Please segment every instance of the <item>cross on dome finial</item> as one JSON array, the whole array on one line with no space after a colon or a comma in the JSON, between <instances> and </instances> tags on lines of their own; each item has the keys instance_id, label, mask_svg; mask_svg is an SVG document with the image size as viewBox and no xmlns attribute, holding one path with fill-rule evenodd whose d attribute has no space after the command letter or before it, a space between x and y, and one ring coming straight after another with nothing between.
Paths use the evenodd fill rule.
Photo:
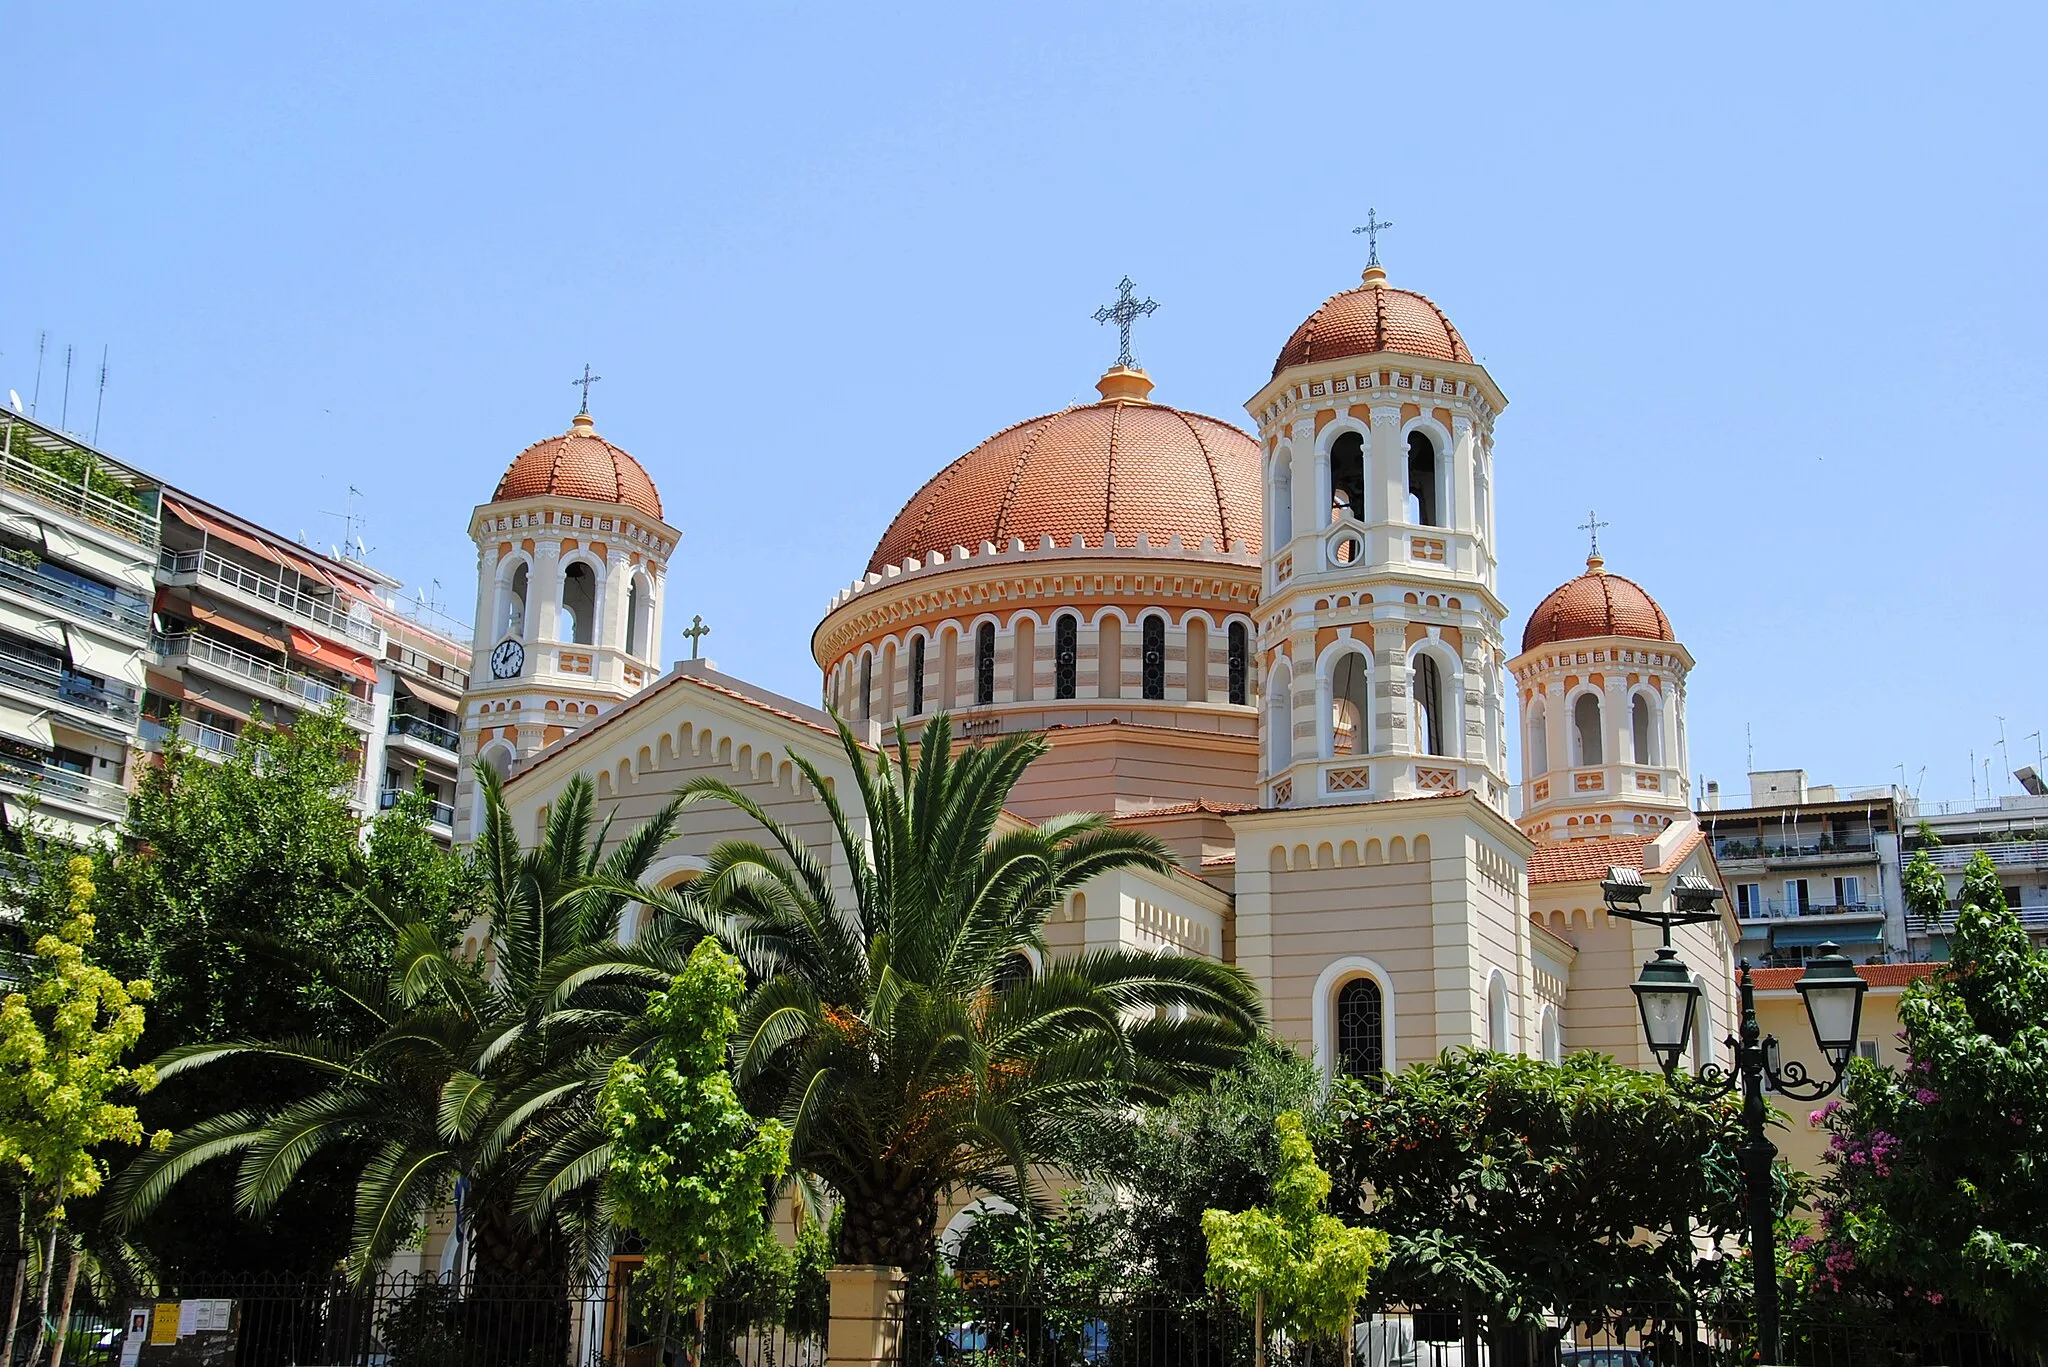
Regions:
<instances>
[{"instance_id":1,"label":"cross on dome finial","mask_svg":"<svg viewBox=\"0 0 2048 1367\"><path fill-rule=\"evenodd\" d=\"M1587 523L1579 525L1578 529L1588 531L1590 535L1590 551L1588 559L1589 568L1597 567L1603 563L1598 544L1598 534L1601 529L1612 525L1612 523L1598 519L1596 512L1589 510L1589 519Z\"/></svg>"},{"instance_id":2,"label":"cross on dome finial","mask_svg":"<svg viewBox=\"0 0 2048 1367\"><path fill-rule=\"evenodd\" d=\"M1376 267L1380 265L1377 253L1377 233L1395 225L1390 221L1377 220L1376 209L1369 206L1367 224L1353 229L1354 235L1363 234L1368 235L1369 251L1368 268Z\"/></svg>"},{"instance_id":3,"label":"cross on dome finial","mask_svg":"<svg viewBox=\"0 0 2048 1367\"><path fill-rule=\"evenodd\" d=\"M1158 306L1154 300L1148 298L1141 302L1134 298L1134 282L1126 275L1119 283L1119 296L1114 305L1099 308L1092 316L1099 323L1115 322L1119 328L1120 346L1117 364L1123 368L1134 368L1135 362L1131 346L1131 328L1136 319L1151 314Z\"/></svg>"},{"instance_id":4,"label":"cross on dome finial","mask_svg":"<svg viewBox=\"0 0 2048 1367\"><path fill-rule=\"evenodd\" d=\"M589 387L603 378L592 373L592 367L586 362L583 375L580 379L572 381L572 386L580 387L583 393L579 416L589 416Z\"/></svg>"}]
</instances>

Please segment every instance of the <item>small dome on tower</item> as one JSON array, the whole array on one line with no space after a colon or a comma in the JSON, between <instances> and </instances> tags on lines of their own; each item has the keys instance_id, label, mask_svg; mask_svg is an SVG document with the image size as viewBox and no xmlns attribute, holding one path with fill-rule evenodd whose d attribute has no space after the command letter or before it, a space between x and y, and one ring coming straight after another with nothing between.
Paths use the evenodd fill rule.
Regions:
<instances>
[{"instance_id":1,"label":"small dome on tower","mask_svg":"<svg viewBox=\"0 0 2048 1367\"><path fill-rule=\"evenodd\" d=\"M495 490L492 501L552 495L623 504L661 520L663 513L658 491L643 467L628 453L599 436L588 413L578 413L569 431L531 445L514 458Z\"/></svg>"},{"instance_id":2,"label":"small dome on tower","mask_svg":"<svg viewBox=\"0 0 2048 1367\"><path fill-rule=\"evenodd\" d=\"M1360 287L1332 296L1294 331L1273 365L1274 376L1293 366L1389 352L1411 354L1447 362L1471 363L1473 358L1460 333L1444 312L1424 295L1388 286L1385 270L1375 264L1365 270Z\"/></svg>"},{"instance_id":3,"label":"small dome on tower","mask_svg":"<svg viewBox=\"0 0 2048 1367\"><path fill-rule=\"evenodd\" d=\"M1603 559L1596 553L1588 557L1586 573L1572 579L1549 594L1531 614L1521 643L1524 652L1559 641L1616 636L1662 641L1676 640L1668 617L1650 595L1632 580L1605 571Z\"/></svg>"},{"instance_id":4,"label":"small dome on tower","mask_svg":"<svg viewBox=\"0 0 2048 1367\"><path fill-rule=\"evenodd\" d=\"M869 565L870 572L926 554L1020 538L1035 547L1039 537L1050 534L1063 546L1079 534L1089 546L1101 546L1109 534L1131 547L1143 532L1155 546L1165 546L1176 533L1191 551L1207 538L1256 553L1261 541L1259 448L1250 436L1230 423L1151 402L1152 383L1143 370L1117 365L1098 382L1101 401L1026 420L995 434L943 469L910 499L880 540Z\"/></svg>"}]
</instances>

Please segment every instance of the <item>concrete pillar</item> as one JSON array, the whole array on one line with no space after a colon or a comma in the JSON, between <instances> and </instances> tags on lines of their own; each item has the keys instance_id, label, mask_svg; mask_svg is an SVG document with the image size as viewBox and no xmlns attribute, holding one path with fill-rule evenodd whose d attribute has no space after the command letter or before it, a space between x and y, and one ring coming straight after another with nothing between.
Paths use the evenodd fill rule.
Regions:
<instances>
[{"instance_id":1,"label":"concrete pillar","mask_svg":"<svg viewBox=\"0 0 2048 1367\"><path fill-rule=\"evenodd\" d=\"M561 593L560 541L552 539L536 542L534 563L529 575L529 610L532 616L531 638L536 641L558 642L558 611ZM551 659L547 667L554 667Z\"/></svg>"},{"instance_id":2,"label":"concrete pillar","mask_svg":"<svg viewBox=\"0 0 2048 1367\"><path fill-rule=\"evenodd\" d=\"M1543 685L1546 700L1545 717L1549 766L1549 772L1558 776L1552 783L1552 798L1563 796L1569 791L1569 782L1560 785L1564 772L1573 767L1572 732L1568 707L1569 701L1561 678L1554 678Z\"/></svg>"},{"instance_id":3,"label":"concrete pillar","mask_svg":"<svg viewBox=\"0 0 2048 1367\"><path fill-rule=\"evenodd\" d=\"M1296 537L1312 536L1321 528L1327 514L1327 500L1320 512L1316 506L1324 476L1319 473L1320 463L1315 456L1315 426L1312 416L1302 416L1293 423L1289 441L1293 453L1291 466L1293 531ZM1306 564L1296 563L1297 575L1309 568Z\"/></svg>"},{"instance_id":4,"label":"concrete pillar","mask_svg":"<svg viewBox=\"0 0 2048 1367\"><path fill-rule=\"evenodd\" d=\"M826 1367L894 1367L900 1356L904 1314L905 1274L897 1267L878 1265L835 1265L827 1270L829 1290L829 1324L826 1349Z\"/></svg>"}]
</instances>

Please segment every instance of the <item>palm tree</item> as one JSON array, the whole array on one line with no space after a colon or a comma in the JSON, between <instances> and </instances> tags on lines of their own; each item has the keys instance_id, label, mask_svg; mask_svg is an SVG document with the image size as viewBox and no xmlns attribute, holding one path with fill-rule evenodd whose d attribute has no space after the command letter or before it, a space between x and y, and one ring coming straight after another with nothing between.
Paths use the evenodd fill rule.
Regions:
<instances>
[{"instance_id":1,"label":"palm tree","mask_svg":"<svg viewBox=\"0 0 2048 1367\"><path fill-rule=\"evenodd\" d=\"M563 1137L580 1135L612 1058L636 1048L646 988L667 983L696 937L685 926L630 948L617 939L635 885L672 834L680 800L670 803L604 855L611 822L594 829L594 792L585 778L566 784L537 847L521 850L495 772L479 764L486 818L476 857L483 871L480 913L491 927L486 951L472 958L456 950L454 928L392 906L366 889L364 902L392 931L390 970L376 979L348 975L331 963L309 961L310 970L342 989L370 1021L371 1039L360 1047L307 1038L194 1045L168 1051L155 1065L163 1079L232 1058L255 1056L298 1066L313 1085L306 1094L269 1111L237 1110L185 1129L164 1153L144 1155L118 1178L114 1194L123 1223L139 1222L187 1174L215 1158L240 1155L236 1202L251 1215L265 1216L316 1155L359 1164L349 1263L355 1278L367 1277L437 1204L456 1201L458 1243L471 1245L480 1276L538 1284L567 1274L569 1234L588 1233L599 1215L596 1166L559 1151ZM586 981L588 965L612 961L613 970Z\"/></svg>"},{"instance_id":2,"label":"palm tree","mask_svg":"<svg viewBox=\"0 0 2048 1367\"><path fill-rule=\"evenodd\" d=\"M777 1114L792 1127L792 1165L827 1183L843 1205L840 1259L926 1272L933 1263L939 1200L948 1189L975 1188L1029 1202L1033 1164L1059 1160L1085 1124L1111 1107L1166 1097L1230 1065L1263 1024L1256 990L1240 969L1207 960L1111 949L1052 961L1020 981L1007 969L1020 949L1044 954L1043 923L1066 896L1095 878L1123 869L1172 870L1172 852L1152 836L1112 828L1100 814L1066 815L1036 826L1006 821L1003 804L1026 767L1050 748L1042 735L1019 736L955 751L943 713L926 726L914 766L905 740L870 764L842 722L840 740L856 777L864 824L850 820L825 776L798 754L790 754L830 814L846 871L841 885L818 855L738 788L712 777L683 788L685 801L724 800L765 830L769 845L731 839L715 847L697 881L655 901L681 924L700 906L755 975L736 1040L737 1079L756 1114Z\"/></svg>"}]
</instances>

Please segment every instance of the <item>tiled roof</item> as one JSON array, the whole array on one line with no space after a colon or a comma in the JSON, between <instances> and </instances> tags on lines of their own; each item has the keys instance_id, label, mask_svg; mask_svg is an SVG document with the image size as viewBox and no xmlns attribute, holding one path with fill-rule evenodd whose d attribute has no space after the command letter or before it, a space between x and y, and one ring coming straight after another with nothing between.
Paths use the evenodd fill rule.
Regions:
<instances>
[{"instance_id":1,"label":"tiled roof","mask_svg":"<svg viewBox=\"0 0 2048 1367\"><path fill-rule=\"evenodd\" d=\"M1098 547L1109 537L1133 547L1141 532L1162 547L1177 533L1190 550L1213 538L1219 551L1231 542L1255 552L1261 544L1260 455L1254 439L1232 424L1136 398L1130 387L1112 388L1106 376L1103 388L1116 397L1027 420L995 434L941 471L911 498L881 538L868 567L872 574L910 558L990 543L1002 548L1015 537L1034 545L1048 533L1064 546L1077 536Z\"/></svg>"},{"instance_id":2,"label":"tiled roof","mask_svg":"<svg viewBox=\"0 0 2048 1367\"><path fill-rule=\"evenodd\" d=\"M1667 641L1676 639L1668 618L1652 597L1632 580L1606 572L1602 559L1597 554L1589 558L1587 572L1563 584L1544 599L1532 613L1524 631L1522 646L1524 652L1553 642L1607 636L1618 636Z\"/></svg>"},{"instance_id":3,"label":"tiled roof","mask_svg":"<svg viewBox=\"0 0 2048 1367\"><path fill-rule=\"evenodd\" d=\"M1913 963L1856 965L1856 973L1874 988L1891 988L1902 987L1916 981L1930 978L1946 965L1928 962ZM1798 978L1806 971L1802 968L1763 968L1752 970L1753 983L1758 991L1791 991Z\"/></svg>"},{"instance_id":4,"label":"tiled roof","mask_svg":"<svg viewBox=\"0 0 2048 1367\"><path fill-rule=\"evenodd\" d=\"M628 505L659 519L663 514L658 491L642 466L629 454L597 435L588 414L578 414L569 432L540 441L522 451L508 467L493 496L493 501L552 494Z\"/></svg>"},{"instance_id":5,"label":"tiled roof","mask_svg":"<svg viewBox=\"0 0 2048 1367\"><path fill-rule=\"evenodd\" d=\"M1579 882L1602 879L1611 865L1640 867L1640 860L1653 837L1634 835L1620 835L1614 837L1543 844L1538 845L1529 858L1528 871L1530 884Z\"/></svg>"},{"instance_id":6,"label":"tiled roof","mask_svg":"<svg viewBox=\"0 0 2048 1367\"><path fill-rule=\"evenodd\" d=\"M1112 819L1116 821L1141 821L1159 818L1200 813L1218 815L1229 815L1258 810L1257 804L1221 803L1202 799L1119 813Z\"/></svg>"},{"instance_id":7,"label":"tiled roof","mask_svg":"<svg viewBox=\"0 0 2048 1367\"><path fill-rule=\"evenodd\" d=\"M1423 295L1387 286L1383 269L1370 267L1360 287L1331 297L1293 332L1273 365L1274 376L1291 366L1387 352L1407 353L1443 361L1470 363L1473 357L1455 326L1435 304Z\"/></svg>"}]
</instances>

